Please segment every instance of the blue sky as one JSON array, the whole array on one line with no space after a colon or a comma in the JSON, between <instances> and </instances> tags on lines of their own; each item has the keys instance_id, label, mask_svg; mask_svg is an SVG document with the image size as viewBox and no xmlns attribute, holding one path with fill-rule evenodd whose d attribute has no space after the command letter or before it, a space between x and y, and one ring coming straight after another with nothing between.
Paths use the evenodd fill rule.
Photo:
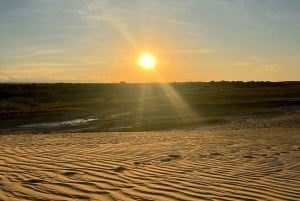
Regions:
<instances>
[{"instance_id":1,"label":"blue sky","mask_svg":"<svg viewBox=\"0 0 300 201\"><path fill-rule=\"evenodd\" d=\"M0 8L0 82L118 82L122 80L130 82L165 81L254 80L269 80L273 81L288 80L300 80L300 1L294 0L118 0L1 0ZM146 72L137 66L136 61L139 54L145 51L152 53L158 60L155 72Z\"/></svg>"}]
</instances>

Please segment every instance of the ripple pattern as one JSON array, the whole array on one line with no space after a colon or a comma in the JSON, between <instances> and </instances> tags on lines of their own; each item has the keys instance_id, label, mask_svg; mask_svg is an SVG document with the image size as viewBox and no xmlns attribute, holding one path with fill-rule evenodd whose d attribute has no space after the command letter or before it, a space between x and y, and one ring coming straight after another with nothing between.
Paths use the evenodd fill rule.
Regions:
<instances>
[{"instance_id":1,"label":"ripple pattern","mask_svg":"<svg viewBox=\"0 0 300 201\"><path fill-rule=\"evenodd\" d=\"M300 200L300 130L289 128L285 129L263 129L257 130L249 129L228 131L212 130L124 133L92 133L70 134L44 134L4 135L0 136L0 200L10 200L14 201L29 200L47 201L54 200L71 200L144 201L161 200L166 201L185 200L189 201L200 200Z\"/></svg>"}]
</instances>

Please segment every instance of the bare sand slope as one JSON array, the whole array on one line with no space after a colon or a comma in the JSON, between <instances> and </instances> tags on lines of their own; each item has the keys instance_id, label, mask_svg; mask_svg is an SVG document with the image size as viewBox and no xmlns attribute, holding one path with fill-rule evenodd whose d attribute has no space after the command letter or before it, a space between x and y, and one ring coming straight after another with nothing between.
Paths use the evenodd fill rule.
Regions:
<instances>
[{"instance_id":1,"label":"bare sand slope","mask_svg":"<svg viewBox=\"0 0 300 201\"><path fill-rule=\"evenodd\" d=\"M147 201L152 200L284 200L300 200L300 129L247 129L235 131L207 130L130 133L91 133L71 134L23 135L6 135L0 136L0 200L131 200Z\"/></svg>"}]
</instances>

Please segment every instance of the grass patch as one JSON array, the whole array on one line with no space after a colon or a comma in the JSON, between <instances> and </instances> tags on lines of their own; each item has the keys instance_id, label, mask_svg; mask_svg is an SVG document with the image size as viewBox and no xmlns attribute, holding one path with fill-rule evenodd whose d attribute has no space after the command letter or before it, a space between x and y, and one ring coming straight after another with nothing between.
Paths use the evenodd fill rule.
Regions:
<instances>
[{"instance_id":1,"label":"grass patch","mask_svg":"<svg viewBox=\"0 0 300 201\"><path fill-rule=\"evenodd\" d=\"M119 126L127 126L134 125L132 129L141 130L151 130L190 127L201 125L212 125L224 122L227 116L271 113L283 110L300 105L300 82L280 82L276 83L266 82L212 82L208 83L196 82L189 83L171 83L170 87L176 92L177 96L172 97L161 84L0 84L0 117L1 123L0 128L9 128L24 124L62 121L95 116L99 119L98 125L93 125L98 129L103 130ZM189 114L177 105L178 101L178 97L197 117L193 120L189 120ZM178 113L184 116L183 122ZM123 113L127 115L118 115ZM216 115L221 118L215 118Z\"/></svg>"}]
</instances>

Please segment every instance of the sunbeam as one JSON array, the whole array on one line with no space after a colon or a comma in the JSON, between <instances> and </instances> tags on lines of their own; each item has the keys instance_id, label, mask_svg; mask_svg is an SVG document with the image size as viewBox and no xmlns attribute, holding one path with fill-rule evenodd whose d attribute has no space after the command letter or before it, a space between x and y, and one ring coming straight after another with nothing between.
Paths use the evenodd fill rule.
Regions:
<instances>
[{"instance_id":1,"label":"sunbeam","mask_svg":"<svg viewBox=\"0 0 300 201\"><path fill-rule=\"evenodd\" d=\"M175 109L175 111L180 119L182 123L186 123L190 121L192 119L194 119L198 117L198 114L192 110L188 104L185 101L177 92L172 86L171 84L167 83L161 83L160 85L164 92L167 96L172 105Z\"/></svg>"},{"instance_id":2,"label":"sunbeam","mask_svg":"<svg viewBox=\"0 0 300 201\"><path fill-rule=\"evenodd\" d=\"M137 42L135 41L133 36L132 35L129 31L127 26L125 24L121 23L121 21L117 18L109 16L108 16L105 18L110 25L115 28L115 29L130 45L137 51L141 50L140 49L138 46Z\"/></svg>"}]
</instances>

